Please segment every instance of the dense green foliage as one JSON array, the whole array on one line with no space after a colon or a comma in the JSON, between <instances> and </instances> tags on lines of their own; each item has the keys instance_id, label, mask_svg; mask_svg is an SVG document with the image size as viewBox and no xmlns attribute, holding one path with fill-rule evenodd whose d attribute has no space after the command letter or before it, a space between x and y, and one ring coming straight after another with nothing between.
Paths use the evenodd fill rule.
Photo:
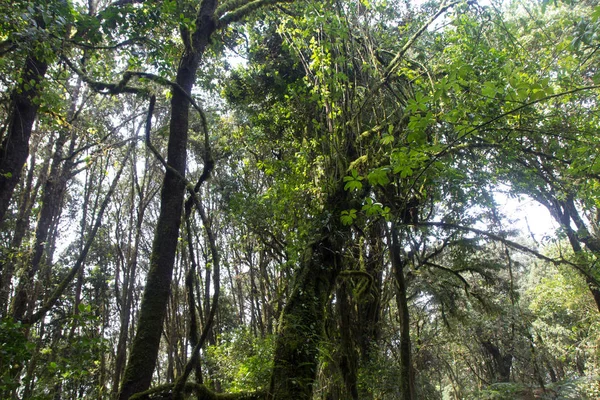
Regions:
<instances>
[{"instance_id":1,"label":"dense green foliage","mask_svg":"<svg viewBox=\"0 0 600 400\"><path fill-rule=\"evenodd\" d=\"M600 397L600 103L600 7L593 1L542 1L266 0L136 1L0 1L0 398L5 399L401 399L596 399ZM548 214L512 213L503 204L538 204Z\"/></svg>"}]
</instances>

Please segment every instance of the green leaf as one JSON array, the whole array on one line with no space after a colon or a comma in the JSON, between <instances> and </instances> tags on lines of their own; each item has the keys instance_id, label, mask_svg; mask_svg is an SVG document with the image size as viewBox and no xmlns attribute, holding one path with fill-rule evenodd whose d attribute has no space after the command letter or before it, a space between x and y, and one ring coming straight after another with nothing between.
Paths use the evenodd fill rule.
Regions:
<instances>
[{"instance_id":1,"label":"green leaf","mask_svg":"<svg viewBox=\"0 0 600 400\"><path fill-rule=\"evenodd\" d=\"M351 176L346 176L342 179L346 183L344 187L344 190L359 190L363 187L361 182L364 178L363 177L358 175L358 173L356 169L352 169L351 172Z\"/></svg>"},{"instance_id":2,"label":"green leaf","mask_svg":"<svg viewBox=\"0 0 600 400\"><path fill-rule=\"evenodd\" d=\"M594 9L594 10L591 15L591 17L594 22L598 22L600 19L600 6L596 6Z\"/></svg>"},{"instance_id":3,"label":"green leaf","mask_svg":"<svg viewBox=\"0 0 600 400\"><path fill-rule=\"evenodd\" d=\"M357 210L353 209L348 210L342 211L340 219L343 225L347 226L352 224L357 217Z\"/></svg>"},{"instance_id":4,"label":"green leaf","mask_svg":"<svg viewBox=\"0 0 600 400\"><path fill-rule=\"evenodd\" d=\"M347 182L344 187L344 190L358 190L362 189L362 184L360 181L356 180L352 180Z\"/></svg>"},{"instance_id":5,"label":"green leaf","mask_svg":"<svg viewBox=\"0 0 600 400\"><path fill-rule=\"evenodd\" d=\"M385 134L381 137L380 142L383 145L387 145L393 143L395 138L391 135L389 134Z\"/></svg>"},{"instance_id":6,"label":"green leaf","mask_svg":"<svg viewBox=\"0 0 600 400\"><path fill-rule=\"evenodd\" d=\"M388 177L388 174L389 168L385 167L381 167L383 168L378 168L372 171L368 174L368 180L371 185L379 185L383 186L387 185L390 181Z\"/></svg>"},{"instance_id":7,"label":"green leaf","mask_svg":"<svg viewBox=\"0 0 600 400\"><path fill-rule=\"evenodd\" d=\"M482 94L487 97L492 98L494 98L497 92L497 90L495 86L492 82L485 82L482 88Z\"/></svg>"}]
</instances>

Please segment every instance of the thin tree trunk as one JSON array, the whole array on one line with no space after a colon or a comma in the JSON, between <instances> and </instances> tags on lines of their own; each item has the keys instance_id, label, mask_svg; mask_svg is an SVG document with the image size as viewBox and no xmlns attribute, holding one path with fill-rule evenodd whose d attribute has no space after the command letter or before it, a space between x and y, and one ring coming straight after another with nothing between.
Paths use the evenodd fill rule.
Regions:
<instances>
[{"instance_id":1,"label":"thin tree trunk","mask_svg":"<svg viewBox=\"0 0 600 400\"><path fill-rule=\"evenodd\" d=\"M401 365L400 372L400 396L399 400L411 400L415 399L414 385L413 378L411 356L410 321L410 316L408 307L407 290L404 274L404 268L407 264L407 260L401 257L401 249L397 229L394 223L392 227L390 249L393 270L396 283L396 300L398 309L400 324L400 361Z\"/></svg>"},{"instance_id":2,"label":"thin tree trunk","mask_svg":"<svg viewBox=\"0 0 600 400\"><path fill-rule=\"evenodd\" d=\"M22 319L26 312L27 303L34 303L36 299L30 296L35 277L38 272L46 254L46 250L51 248L54 241L49 239L51 229L60 215L64 196L72 171L73 163L70 159L64 160L65 145L68 138L70 142L66 154L72 154L75 148L76 140L75 133L62 130L55 142L55 148L47 178L42 191L42 206L40 211L35 234L35 242L30 264L20 279L13 302L13 317L17 320ZM74 118L81 87L81 80L77 81L68 113L67 118L70 122Z\"/></svg>"},{"instance_id":3,"label":"thin tree trunk","mask_svg":"<svg viewBox=\"0 0 600 400\"><path fill-rule=\"evenodd\" d=\"M22 257L18 257L18 253L21 247L24 238L27 232L33 204L35 200L39 183L34 190L33 184L33 180L36 163L36 153L35 147L30 159L30 163L26 181L24 186L14 233L11 242L10 249L0 262L0 317L6 317L9 305L9 296L11 284L17 262Z\"/></svg>"}]
</instances>

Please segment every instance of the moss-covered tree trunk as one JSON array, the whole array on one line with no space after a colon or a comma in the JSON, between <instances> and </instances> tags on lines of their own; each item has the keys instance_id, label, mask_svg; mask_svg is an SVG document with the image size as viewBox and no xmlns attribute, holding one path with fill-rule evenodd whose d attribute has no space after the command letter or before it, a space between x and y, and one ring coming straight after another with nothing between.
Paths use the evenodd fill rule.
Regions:
<instances>
[{"instance_id":1,"label":"moss-covered tree trunk","mask_svg":"<svg viewBox=\"0 0 600 400\"><path fill-rule=\"evenodd\" d=\"M341 266L340 246L332 241L329 235L310 246L306 253L301 271L291 295L283 311L278 334L274 358L274 367L271 379L270 399L278 400L295 399L299 400L312 398L313 385L317 370L319 345L324 334L325 309Z\"/></svg>"},{"instance_id":2,"label":"moss-covered tree trunk","mask_svg":"<svg viewBox=\"0 0 600 400\"><path fill-rule=\"evenodd\" d=\"M179 89L174 89L172 93L167 162L171 169L166 171L161 191L161 206L155 232L147 280L142 300L138 325L119 394L119 400L127 400L134 394L149 389L156 363L169 294L182 214L185 191L185 183L173 170L184 177L186 168L189 119L189 99L199 65L210 38L215 29L214 12L217 5L217 0L204 0L201 5L196 21L196 29L189 38L189 32L181 32L187 47L180 61L176 79Z\"/></svg>"},{"instance_id":3,"label":"moss-covered tree trunk","mask_svg":"<svg viewBox=\"0 0 600 400\"><path fill-rule=\"evenodd\" d=\"M319 346L324 335L325 317L325 310L342 267L342 253L345 242L344 228L338 225L340 211L349 208L345 191L340 187L327 201L324 210L331 217L330 224L320 230L320 237L306 249L292 292L285 306L281 317L274 356L274 364L268 398L272 400L295 400L312 399L313 387L317 371Z\"/></svg>"},{"instance_id":4,"label":"moss-covered tree trunk","mask_svg":"<svg viewBox=\"0 0 600 400\"><path fill-rule=\"evenodd\" d=\"M340 354L338 363L344 382L346 392L353 400L359 400L358 383L358 372L359 356L354 338L357 327L353 326L357 320L354 305L352 301L352 291L347 282L343 281L338 286L336 293L336 302L338 315L340 335L340 341L339 346Z\"/></svg>"}]
</instances>

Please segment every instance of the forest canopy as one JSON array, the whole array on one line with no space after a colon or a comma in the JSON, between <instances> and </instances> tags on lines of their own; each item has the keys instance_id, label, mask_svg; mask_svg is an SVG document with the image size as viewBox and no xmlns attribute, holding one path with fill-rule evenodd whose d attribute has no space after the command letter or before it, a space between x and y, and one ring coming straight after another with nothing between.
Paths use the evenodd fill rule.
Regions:
<instances>
[{"instance_id":1,"label":"forest canopy","mask_svg":"<svg viewBox=\"0 0 600 400\"><path fill-rule=\"evenodd\" d=\"M339 400L420 399L600 399L600 8L595 1L539 0L225 0L90 0L0 1L0 399L199 399ZM503 204L522 205L517 213Z\"/></svg>"}]
</instances>

